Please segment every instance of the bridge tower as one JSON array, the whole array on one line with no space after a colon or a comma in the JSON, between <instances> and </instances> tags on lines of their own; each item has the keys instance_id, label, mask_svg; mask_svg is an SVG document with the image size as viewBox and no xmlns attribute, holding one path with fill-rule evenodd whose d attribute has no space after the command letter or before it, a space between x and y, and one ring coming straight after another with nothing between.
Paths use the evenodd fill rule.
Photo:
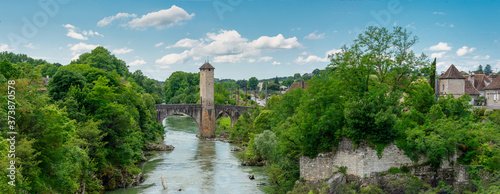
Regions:
<instances>
[{"instance_id":1,"label":"bridge tower","mask_svg":"<svg viewBox=\"0 0 500 194\"><path fill-rule=\"evenodd\" d=\"M212 138L215 137L215 128L216 116L214 100L214 68L207 60L200 68L200 81L199 85L200 89L200 101L202 109L201 116L201 121L199 127L199 133L200 137Z\"/></svg>"}]
</instances>

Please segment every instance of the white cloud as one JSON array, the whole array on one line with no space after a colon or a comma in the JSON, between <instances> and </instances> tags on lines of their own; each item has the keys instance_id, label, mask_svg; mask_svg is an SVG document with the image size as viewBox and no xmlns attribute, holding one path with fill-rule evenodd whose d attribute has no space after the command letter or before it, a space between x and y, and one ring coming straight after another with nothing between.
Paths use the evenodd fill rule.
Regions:
<instances>
[{"instance_id":1,"label":"white cloud","mask_svg":"<svg viewBox=\"0 0 500 194\"><path fill-rule=\"evenodd\" d=\"M302 64L314 62L326 62L329 60L326 58L322 58L315 55L310 55L306 58L305 58L301 56L300 56L294 61L297 63Z\"/></svg>"},{"instance_id":2,"label":"white cloud","mask_svg":"<svg viewBox=\"0 0 500 194\"><path fill-rule=\"evenodd\" d=\"M448 46L448 43L440 42L438 44L430 47L429 50L434 51L448 51L452 49L452 47Z\"/></svg>"},{"instance_id":3,"label":"white cloud","mask_svg":"<svg viewBox=\"0 0 500 194\"><path fill-rule=\"evenodd\" d=\"M84 36L83 35L76 32L75 31L74 29L68 29L68 34L67 32L66 36L76 39L81 40L87 40L88 38Z\"/></svg>"},{"instance_id":4,"label":"white cloud","mask_svg":"<svg viewBox=\"0 0 500 194\"><path fill-rule=\"evenodd\" d=\"M112 16L106 17L101 20L97 23L97 27L98 26L102 27L108 25L113 21L116 19L124 18L128 18L130 17L134 18L138 16L135 14L123 13L119 13L114 16Z\"/></svg>"},{"instance_id":5,"label":"white cloud","mask_svg":"<svg viewBox=\"0 0 500 194\"><path fill-rule=\"evenodd\" d=\"M156 63L167 65L174 64L184 63L190 60L198 60L203 57L212 56L215 62L219 62L236 63L244 61L249 62L256 62L256 57L266 50L277 50L301 48L303 46L298 42L296 37L286 39L280 34L274 37L262 36L255 40L251 41L242 37L236 30L221 30L217 33L207 33L207 37L197 40L185 38L180 40L173 45L168 46L165 48L181 48L190 49L178 54L170 54L166 55L160 59L156 60ZM267 60L272 60L272 58L266 57L261 57L258 61Z\"/></svg>"},{"instance_id":6,"label":"white cloud","mask_svg":"<svg viewBox=\"0 0 500 194\"><path fill-rule=\"evenodd\" d=\"M168 46L166 47L167 49L172 48L192 48L200 44L200 41L186 38L179 40L178 42L173 45Z\"/></svg>"},{"instance_id":7,"label":"white cloud","mask_svg":"<svg viewBox=\"0 0 500 194\"><path fill-rule=\"evenodd\" d=\"M470 53L474 52L476 49L475 47L469 48L467 46L463 46L463 47L457 50L456 53L458 56L462 56L467 54Z\"/></svg>"},{"instance_id":8,"label":"white cloud","mask_svg":"<svg viewBox=\"0 0 500 194\"><path fill-rule=\"evenodd\" d=\"M162 42L160 42L158 43L153 46L158 47L159 47L165 44Z\"/></svg>"},{"instance_id":9,"label":"white cloud","mask_svg":"<svg viewBox=\"0 0 500 194\"><path fill-rule=\"evenodd\" d=\"M450 24L449 27L453 28L455 26L452 24Z\"/></svg>"},{"instance_id":10,"label":"white cloud","mask_svg":"<svg viewBox=\"0 0 500 194\"><path fill-rule=\"evenodd\" d=\"M128 26L132 28L137 29L154 26L158 29L160 29L178 24L183 20L188 20L192 19L195 15L195 13L189 14L183 9L174 5L171 8L149 13L139 18L134 19L128 23Z\"/></svg>"},{"instance_id":11,"label":"white cloud","mask_svg":"<svg viewBox=\"0 0 500 194\"><path fill-rule=\"evenodd\" d=\"M414 27L414 22L411 23L406 26L406 28L409 28L416 29L415 25Z\"/></svg>"},{"instance_id":12,"label":"white cloud","mask_svg":"<svg viewBox=\"0 0 500 194\"><path fill-rule=\"evenodd\" d=\"M124 48L118 49L114 49L112 52L116 54L124 54L129 53L133 51L133 49L130 49L126 47Z\"/></svg>"},{"instance_id":13,"label":"white cloud","mask_svg":"<svg viewBox=\"0 0 500 194\"><path fill-rule=\"evenodd\" d=\"M278 35L274 37L262 36L255 40L249 43L251 47L253 47L259 49L293 49L300 48L303 46L298 42L296 37L285 39L282 34L278 34Z\"/></svg>"},{"instance_id":14,"label":"white cloud","mask_svg":"<svg viewBox=\"0 0 500 194\"><path fill-rule=\"evenodd\" d=\"M491 57L488 55L483 56L477 55L472 58L474 59L488 59Z\"/></svg>"},{"instance_id":15,"label":"white cloud","mask_svg":"<svg viewBox=\"0 0 500 194\"><path fill-rule=\"evenodd\" d=\"M155 62L158 64L163 64L167 65L174 64L182 64L188 61L190 57L190 52L186 50L182 53L177 54L177 53L165 55L161 59L157 59Z\"/></svg>"},{"instance_id":16,"label":"white cloud","mask_svg":"<svg viewBox=\"0 0 500 194\"><path fill-rule=\"evenodd\" d=\"M280 65L282 63L275 61L274 62L273 60L272 65Z\"/></svg>"},{"instance_id":17,"label":"white cloud","mask_svg":"<svg viewBox=\"0 0 500 194\"><path fill-rule=\"evenodd\" d=\"M333 55L334 54L339 53L343 50L341 49L333 49L331 50L330 50L326 52L326 56L328 57L328 55Z\"/></svg>"},{"instance_id":18,"label":"white cloud","mask_svg":"<svg viewBox=\"0 0 500 194\"><path fill-rule=\"evenodd\" d=\"M83 52L87 52L90 51L99 46L99 45L86 44L81 42L77 44L72 45L70 44L67 46L70 47L70 50L73 51L73 56L72 60L74 60L78 59L79 55L83 53Z\"/></svg>"},{"instance_id":19,"label":"white cloud","mask_svg":"<svg viewBox=\"0 0 500 194\"><path fill-rule=\"evenodd\" d=\"M434 14L437 15L435 14L441 15L445 15L445 13L443 12L433 12L433 14Z\"/></svg>"},{"instance_id":20,"label":"white cloud","mask_svg":"<svg viewBox=\"0 0 500 194\"><path fill-rule=\"evenodd\" d=\"M9 45L1 43L0 44L0 51L2 52L4 51L11 52L15 50L11 48L9 48Z\"/></svg>"},{"instance_id":21,"label":"white cloud","mask_svg":"<svg viewBox=\"0 0 500 194\"><path fill-rule=\"evenodd\" d=\"M299 64L303 64L315 62L328 62L329 60L328 56L333 54L338 53L342 51L342 49L333 49L326 52L325 53L325 57L322 58L318 56L314 55L309 55L307 58L300 56L296 59L295 58L295 62Z\"/></svg>"},{"instance_id":22,"label":"white cloud","mask_svg":"<svg viewBox=\"0 0 500 194\"><path fill-rule=\"evenodd\" d=\"M82 33L84 34L82 35L89 36L99 36L104 37L103 35L97 32L91 31L93 30L85 31L85 29Z\"/></svg>"},{"instance_id":23,"label":"white cloud","mask_svg":"<svg viewBox=\"0 0 500 194\"><path fill-rule=\"evenodd\" d=\"M258 62L265 62L269 61L273 59L274 58L269 56L266 56L259 58Z\"/></svg>"},{"instance_id":24,"label":"white cloud","mask_svg":"<svg viewBox=\"0 0 500 194\"><path fill-rule=\"evenodd\" d=\"M442 58L446 52L447 51L443 52L433 53L431 55L431 59L438 58Z\"/></svg>"},{"instance_id":25,"label":"white cloud","mask_svg":"<svg viewBox=\"0 0 500 194\"><path fill-rule=\"evenodd\" d=\"M146 63L146 61L142 60L136 60L128 64L130 66L136 66L145 65Z\"/></svg>"},{"instance_id":26,"label":"white cloud","mask_svg":"<svg viewBox=\"0 0 500 194\"><path fill-rule=\"evenodd\" d=\"M316 34L317 31L316 31L314 32L313 32L303 38L306 39L323 39L325 34L325 33L320 34Z\"/></svg>"},{"instance_id":27,"label":"white cloud","mask_svg":"<svg viewBox=\"0 0 500 194\"><path fill-rule=\"evenodd\" d=\"M28 44L23 46L30 49L36 49L38 48L31 43Z\"/></svg>"},{"instance_id":28,"label":"white cloud","mask_svg":"<svg viewBox=\"0 0 500 194\"><path fill-rule=\"evenodd\" d=\"M436 67L440 68L438 67L442 67L446 66L446 63L444 62L437 62L436 65Z\"/></svg>"},{"instance_id":29,"label":"white cloud","mask_svg":"<svg viewBox=\"0 0 500 194\"><path fill-rule=\"evenodd\" d=\"M86 36L99 36L103 37L103 35L97 32L95 32L91 30L85 30L81 32L83 33L78 33L76 27L70 24L66 24L62 26L65 27L68 31L66 35L67 36L75 39L82 40L88 40L88 37Z\"/></svg>"}]
</instances>

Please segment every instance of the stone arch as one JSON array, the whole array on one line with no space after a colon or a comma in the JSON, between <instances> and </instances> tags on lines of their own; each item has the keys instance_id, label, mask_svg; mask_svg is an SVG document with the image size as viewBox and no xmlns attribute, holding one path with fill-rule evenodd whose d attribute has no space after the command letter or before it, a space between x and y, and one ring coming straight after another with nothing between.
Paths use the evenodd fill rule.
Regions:
<instances>
[{"instance_id":1,"label":"stone arch","mask_svg":"<svg viewBox=\"0 0 500 194\"><path fill-rule=\"evenodd\" d=\"M239 117L240 117L242 112L246 110L252 108L250 107L239 106L229 105L222 105L216 104L215 107L217 115L218 116L221 114L226 114L230 117L231 121L231 129L237 121Z\"/></svg>"},{"instance_id":2,"label":"stone arch","mask_svg":"<svg viewBox=\"0 0 500 194\"><path fill-rule=\"evenodd\" d=\"M156 107L157 114L156 119L158 123L162 124L162 121L167 117L174 114L183 113L187 115L188 115L194 119L198 126L199 129L201 125L201 105L199 104L157 104Z\"/></svg>"}]
</instances>

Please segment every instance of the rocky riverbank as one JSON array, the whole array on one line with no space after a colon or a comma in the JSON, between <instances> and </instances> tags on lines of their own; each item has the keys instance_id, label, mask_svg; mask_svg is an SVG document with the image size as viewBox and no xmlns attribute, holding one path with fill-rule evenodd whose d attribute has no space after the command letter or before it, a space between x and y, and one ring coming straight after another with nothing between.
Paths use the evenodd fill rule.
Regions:
<instances>
[{"instance_id":1,"label":"rocky riverbank","mask_svg":"<svg viewBox=\"0 0 500 194\"><path fill-rule=\"evenodd\" d=\"M171 145L167 145L163 143L158 144L154 143L147 142L144 146L143 150L146 151L172 151L175 147Z\"/></svg>"}]
</instances>

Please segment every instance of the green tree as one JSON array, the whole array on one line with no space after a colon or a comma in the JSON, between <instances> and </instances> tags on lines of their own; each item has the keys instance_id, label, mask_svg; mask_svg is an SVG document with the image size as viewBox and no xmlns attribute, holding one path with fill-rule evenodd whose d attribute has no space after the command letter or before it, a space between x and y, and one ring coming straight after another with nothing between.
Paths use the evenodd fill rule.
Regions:
<instances>
[{"instance_id":1,"label":"green tree","mask_svg":"<svg viewBox=\"0 0 500 194\"><path fill-rule=\"evenodd\" d=\"M289 87L293 84L294 80L295 79L289 78L285 80L281 83L284 85L288 87Z\"/></svg>"},{"instance_id":2,"label":"green tree","mask_svg":"<svg viewBox=\"0 0 500 194\"><path fill-rule=\"evenodd\" d=\"M482 65L479 65L476 71L475 70L475 74L483 74L484 73Z\"/></svg>"},{"instance_id":3,"label":"green tree","mask_svg":"<svg viewBox=\"0 0 500 194\"><path fill-rule=\"evenodd\" d=\"M242 91L243 90L247 87L248 81L243 79L244 80L237 80L236 83L239 87Z\"/></svg>"},{"instance_id":4,"label":"green tree","mask_svg":"<svg viewBox=\"0 0 500 194\"><path fill-rule=\"evenodd\" d=\"M295 72L294 77L295 80L301 78L301 77L300 73L296 73Z\"/></svg>"},{"instance_id":5,"label":"green tree","mask_svg":"<svg viewBox=\"0 0 500 194\"><path fill-rule=\"evenodd\" d=\"M487 64L484 69L484 74L489 75L492 73L492 70L490 65L488 64Z\"/></svg>"},{"instance_id":6,"label":"green tree","mask_svg":"<svg viewBox=\"0 0 500 194\"><path fill-rule=\"evenodd\" d=\"M248 88L251 90L256 90L259 82L257 78L255 77L251 77L248 81Z\"/></svg>"},{"instance_id":7,"label":"green tree","mask_svg":"<svg viewBox=\"0 0 500 194\"><path fill-rule=\"evenodd\" d=\"M320 71L317 67L316 69L314 69L312 73L315 75L317 75L321 72Z\"/></svg>"},{"instance_id":8,"label":"green tree","mask_svg":"<svg viewBox=\"0 0 500 194\"><path fill-rule=\"evenodd\" d=\"M273 83L272 83L268 85L267 88L269 90L275 91L279 91L280 89L280 88L279 84Z\"/></svg>"},{"instance_id":9,"label":"green tree","mask_svg":"<svg viewBox=\"0 0 500 194\"><path fill-rule=\"evenodd\" d=\"M199 73L189 73L178 71L171 74L169 78L167 78L164 84L164 88L163 89L165 97L165 101L167 104L184 103L196 103L199 99Z\"/></svg>"},{"instance_id":10,"label":"green tree","mask_svg":"<svg viewBox=\"0 0 500 194\"><path fill-rule=\"evenodd\" d=\"M276 77L274 80L274 84L275 83L279 85L279 80L277 76Z\"/></svg>"},{"instance_id":11,"label":"green tree","mask_svg":"<svg viewBox=\"0 0 500 194\"><path fill-rule=\"evenodd\" d=\"M417 110L422 113L427 113L431 107L434 103L434 92L425 79L420 79L415 81L409 86L409 88L405 95L404 101L403 105L411 108L415 108Z\"/></svg>"},{"instance_id":12,"label":"green tree","mask_svg":"<svg viewBox=\"0 0 500 194\"><path fill-rule=\"evenodd\" d=\"M7 80L20 77L23 73L19 67L15 64L13 64L6 60L2 60L4 61L0 62L0 75L1 73L6 80Z\"/></svg>"},{"instance_id":13,"label":"green tree","mask_svg":"<svg viewBox=\"0 0 500 194\"><path fill-rule=\"evenodd\" d=\"M436 58L435 58L431 65L430 78L430 82L429 82L432 89L434 93L435 92L436 82L435 83L436 77Z\"/></svg>"},{"instance_id":14,"label":"green tree","mask_svg":"<svg viewBox=\"0 0 500 194\"><path fill-rule=\"evenodd\" d=\"M62 99L66 97L66 94L69 90L71 86L73 86L83 88L85 85L85 79L80 73L67 68L59 68L57 72L49 82L48 87L49 96L56 101Z\"/></svg>"},{"instance_id":15,"label":"green tree","mask_svg":"<svg viewBox=\"0 0 500 194\"><path fill-rule=\"evenodd\" d=\"M89 53L85 53L79 56L80 57L76 60L71 62L71 64L88 64L92 67L97 67L95 68L103 69L107 71L111 71L116 70L117 73L122 76L127 76L125 75L129 74L127 65L126 64L123 60L117 59L112 53L100 45L93 50Z\"/></svg>"}]
</instances>

